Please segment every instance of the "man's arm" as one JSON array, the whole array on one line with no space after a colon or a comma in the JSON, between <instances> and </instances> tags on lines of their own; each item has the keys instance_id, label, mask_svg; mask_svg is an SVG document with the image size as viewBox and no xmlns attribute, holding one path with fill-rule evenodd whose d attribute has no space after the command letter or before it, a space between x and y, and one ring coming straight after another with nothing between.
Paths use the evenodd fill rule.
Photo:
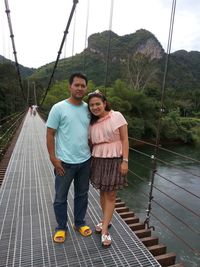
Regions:
<instances>
[{"instance_id":1,"label":"man's arm","mask_svg":"<svg viewBox=\"0 0 200 267\"><path fill-rule=\"evenodd\" d=\"M55 138L56 130L52 128L47 127L46 137L47 147L50 159L52 163L55 168L57 173L62 176L64 175L64 168L62 167L61 160L57 159L55 153Z\"/></svg>"}]
</instances>

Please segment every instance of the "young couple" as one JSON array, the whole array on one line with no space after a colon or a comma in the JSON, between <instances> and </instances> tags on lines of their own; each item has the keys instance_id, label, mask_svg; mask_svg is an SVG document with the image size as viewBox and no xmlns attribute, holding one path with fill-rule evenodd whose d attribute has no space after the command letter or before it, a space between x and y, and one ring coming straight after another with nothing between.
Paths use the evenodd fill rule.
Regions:
<instances>
[{"instance_id":1,"label":"young couple","mask_svg":"<svg viewBox=\"0 0 200 267\"><path fill-rule=\"evenodd\" d=\"M101 243L103 247L107 247L111 245L111 237L108 231L114 210L115 206L116 190L120 189L127 185L128 159L128 153L129 149L127 123L125 119L121 113L111 110L106 98L101 92L96 91L88 95L88 104L82 100L86 93L88 80L84 74L78 72L71 75L69 79L69 83L70 97L54 105L49 114L47 122L47 147L51 161L55 169L55 192L54 209L57 225L53 238L54 242L61 243L65 242L67 231L67 198L69 189L72 181L74 182L74 229L84 236L90 236L92 232L91 228L86 225L85 218L88 202L89 179L94 187L100 191L100 203L102 210L102 218L95 227L95 232L101 234Z\"/></svg>"}]
</instances>

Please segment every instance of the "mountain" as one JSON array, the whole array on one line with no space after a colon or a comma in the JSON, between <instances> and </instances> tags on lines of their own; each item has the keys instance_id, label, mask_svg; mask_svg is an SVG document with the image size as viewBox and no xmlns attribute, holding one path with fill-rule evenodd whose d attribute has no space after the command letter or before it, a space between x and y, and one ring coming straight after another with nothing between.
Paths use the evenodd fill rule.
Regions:
<instances>
[{"instance_id":1,"label":"mountain","mask_svg":"<svg viewBox=\"0 0 200 267\"><path fill-rule=\"evenodd\" d=\"M88 39L88 46L84 51L69 58L59 60L58 66L54 75L54 80L66 80L70 73L77 70L84 71L87 75L97 86L105 84L105 80L107 76L107 85L112 84L117 79L127 80L127 65L129 60L139 53L151 60L151 68L155 68L159 69L156 79L160 84L162 81L166 57L166 53L158 40L151 32L141 29L134 33L120 36L111 31L105 31L101 33L92 34ZM197 88L200 83L199 67L200 65L200 52L194 51L189 52L181 50L170 54L167 77L169 87L174 87L178 89L185 89L193 87ZM53 62L41 67L36 70L31 77L32 79L40 81L46 87L54 66L54 62ZM110 40L110 48L108 54L109 38Z\"/></svg>"},{"instance_id":2,"label":"mountain","mask_svg":"<svg viewBox=\"0 0 200 267\"><path fill-rule=\"evenodd\" d=\"M157 39L153 34L148 31L141 29L143 30L139 30L132 34L122 36L118 36L118 35L112 32L106 31L102 33L98 33L91 35L88 39L88 49L91 53L95 53L101 55L106 61L108 41L110 37L111 43L111 47L110 45L111 50L112 62L118 59L122 62L127 59L127 54L131 54L140 53L144 54L152 59L158 58L156 59L162 58L164 51L161 45Z\"/></svg>"},{"instance_id":3,"label":"mountain","mask_svg":"<svg viewBox=\"0 0 200 267\"><path fill-rule=\"evenodd\" d=\"M119 36L111 31L106 31L99 33L92 34L88 39L88 47L81 53L69 58L59 60L59 61L54 78L56 80L62 80L67 78L72 71L79 70L83 70L96 85L103 85L105 80L107 62L109 62L108 67L108 84L112 83L123 75L124 70L124 66L127 60L127 55L132 55L136 53L141 53L153 59L159 60L164 54L164 50L155 36L148 31L141 29L130 35ZM32 77L34 79L39 79L44 84L49 77L54 67L54 62L44 65L36 70ZM108 44L110 38L110 49L108 54Z\"/></svg>"},{"instance_id":4,"label":"mountain","mask_svg":"<svg viewBox=\"0 0 200 267\"><path fill-rule=\"evenodd\" d=\"M24 78L24 79L30 76L34 73L36 69L32 68L24 67L24 66L19 64L19 68L22 78ZM10 64L15 65L15 62L11 61L12 60L7 59L4 57L0 55L0 64Z\"/></svg>"},{"instance_id":5,"label":"mountain","mask_svg":"<svg viewBox=\"0 0 200 267\"><path fill-rule=\"evenodd\" d=\"M168 56L159 41L151 32L142 29L130 34L120 36L111 31L106 31L99 33L92 34L88 39L88 46L84 51L71 57L59 60L51 85L55 85L50 89L43 107L47 113L53 104L66 96L66 81L71 73L75 71L83 71L93 83L90 84L92 88L103 86L110 87L107 91L109 95L112 106L126 115L129 125L129 133L133 136L149 138L155 136L157 124L158 112L160 106L161 92L166 62L168 63L165 84L165 97L163 105L164 117L162 124L161 137L165 139L179 139L189 143L192 140L199 140L200 96L200 52L196 51L189 52L182 50L171 53L168 61L166 61ZM0 118L13 113L23 108L26 104L40 103L51 77L56 62L49 63L37 69L30 69L20 65L20 69L24 79L23 83L25 88L22 91L19 85L15 64L2 57L0 57L0 78ZM24 94L24 105L21 90ZM29 83L25 80L28 79Z\"/></svg>"},{"instance_id":6,"label":"mountain","mask_svg":"<svg viewBox=\"0 0 200 267\"><path fill-rule=\"evenodd\" d=\"M199 87L200 81L200 52L196 51L194 51L188 52L184 50L180 50L175 52L170 55L169 65L168 78L168 84L170 87L175 88L178 90L200 89L200 85Z\"/></svg>"},{"instance_id":7,"label":"mountain","mask_svg":"<svg viewBox=\"0 0 200 267\"><path fill-rule=\"evenodd\" d=\"M92 80L96 86L105 85L110 86L115 80L119 79L130 82L130 71L132 76L138 74L133 72L138 68L139 64L141 69L147 69L151 72L156 74L151 77L151 84L154 79L158 85L162 83L166 54L162 46L156 37L150 32L144 29L140 29L134 33L120 36L111 31L106 31L99 33L92 34L88 39L88 47L82 52L71 57L59 60L59 62L54 75L54 81L66 80L71 73L78 70L83 71L86 73L90 80ZM168 66L167 79L167 85L171 88L180 89L199 88L200 80L200 52L194 51L189 52L182 50L170 54ZM23 78L33 79L39 83L41 87L46 87L50 78L55 62L51 62L37 69L31 69L20 65L20 68ZM0 62L7 60L1 56L0 58ZM144 66L144 58L148 58Z\"/></svg>"}]
</instances>

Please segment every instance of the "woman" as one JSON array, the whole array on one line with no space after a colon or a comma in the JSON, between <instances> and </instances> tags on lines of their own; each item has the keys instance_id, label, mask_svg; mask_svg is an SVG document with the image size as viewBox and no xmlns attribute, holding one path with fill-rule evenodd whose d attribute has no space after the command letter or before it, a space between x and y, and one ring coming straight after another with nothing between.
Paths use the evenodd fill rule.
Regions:
<instances>
[{"instance_id":1,"label":"woman","mask_svg":"<svg viewBox=\"0 0 200 267\"><path fill-rule=\"evenodd\" d=\"M90 141L92 148L91 178L91 183L95 188L100 190L100 203L103 216L101 222L98 223L95 228L97 233L101 233L101 243L103 247L107 247L111 245L111 237L107 229L111 226L110 222L114 211L116 198L116 190L121 189L125 186L127 186L128 158L129 147L128 138L127 122L121 113L116 111L111 110L106 98L103 94L98 91L88 94L88 106L91 113L90 132Z\"/></svg>"}]
</instances>

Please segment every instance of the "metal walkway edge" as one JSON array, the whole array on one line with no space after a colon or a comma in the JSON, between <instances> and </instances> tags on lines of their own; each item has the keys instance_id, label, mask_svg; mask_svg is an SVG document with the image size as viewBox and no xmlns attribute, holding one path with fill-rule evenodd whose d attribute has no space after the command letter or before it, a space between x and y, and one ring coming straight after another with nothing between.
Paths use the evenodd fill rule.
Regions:
<instances>
[{"instance_id":1,"label":"metal walkway edge","mask_svg":"<svg viewBox=\"0 0 200 267\"><path fill-rule=\"evenodd\" d=\"M54 178L53 169L47 153L45 136L46 132L45 124L38 115L32 117L27 113L23 126L7 168L3 183L0 189L0 267L26 267L31 266L46 267L50 266L55 267L70 266L68 267L91 266L99 267L106 266L130 266L139 267L161 266L139 239L123 220L115 211L110 231L112 238L112 246L107 249L102 248L100 244L100 235L94 234L89 237L83 237L73 229L73 184L70 189L68 210L69 214L69 230L65 244L55 244L52 239L52 235L56 224L52 204L54 196ZM96 223L100 220L101 213L99 203L99 194L91 185L89 195L89 202L86 220L88 224L93 228Z\"/></svg>"}]
</instances>

